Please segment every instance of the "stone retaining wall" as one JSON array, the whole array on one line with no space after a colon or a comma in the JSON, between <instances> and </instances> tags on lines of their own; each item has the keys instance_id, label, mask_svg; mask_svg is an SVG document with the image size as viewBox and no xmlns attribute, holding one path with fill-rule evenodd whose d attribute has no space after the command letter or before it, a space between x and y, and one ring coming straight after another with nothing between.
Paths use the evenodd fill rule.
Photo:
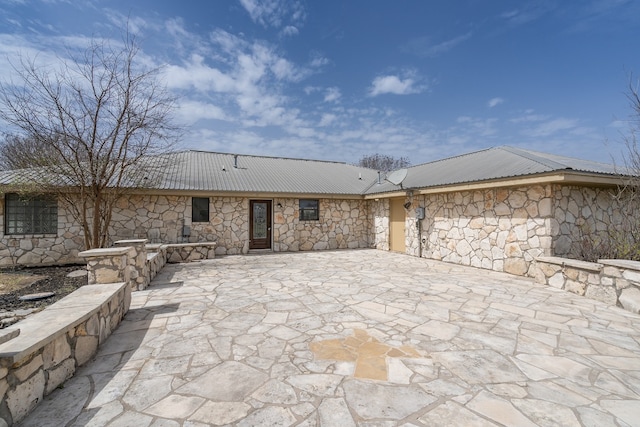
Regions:
<instances>
[{"instance_id":1,"label":"stone retaining wall","mask_svg":"<svg viewBox=\"0 0 640 427\"><path fill-rule=\"evenodd\" d=\"M596 263L558 257L537 257L535 264L535 279L540 283L600 301L610 305L616 305L636 313L640 313L640 262L621 260L600 260Z\"/></svg>"},{"instance_id":2,"label":"stone retaining wall","mask_svg":"<svg viewBox=\"0 0 640 427\"><path fill-rule=\"evenodd\" d=\"M12 333L19 329L19 336L0 344L0 423L3 419L9 426L25 417L41 400L74 374L78 367L87 362L96 353L97 349L118 325L129 308L131 297L129 285L125 283L103 285L88 285L82 287L43 310L2 331L2 335Z\"/></svg>"}]
</instances>

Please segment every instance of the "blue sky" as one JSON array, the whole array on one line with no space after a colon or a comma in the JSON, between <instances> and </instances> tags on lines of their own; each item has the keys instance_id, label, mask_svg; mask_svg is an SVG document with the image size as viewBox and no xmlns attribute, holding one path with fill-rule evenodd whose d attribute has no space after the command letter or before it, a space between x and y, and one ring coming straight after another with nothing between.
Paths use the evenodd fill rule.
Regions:
<instances>
[{"instance_id":1,"label":"blue sky","mask_svg":"<svg viewBox=\"0 0 640 427\"><path fill-rule=\"evenodd\" d=\"M70 47L83 46L90 37L119 39L126 24L138 36L142 51L139 58L149 65L163 67L161 78L179 98L176 120L187 127L181 147L214 151L356 162L365 154L379 153L410 158L413 165L501 144L606 162L619 158L631 110L625 95L631 73L639 77L640 2L636 0L462 0L352 1L246 0L228 1L108 0L0 0L0 80L11 76L10 61L21 53L52 63Z\"/></svg>"}]
</instances>

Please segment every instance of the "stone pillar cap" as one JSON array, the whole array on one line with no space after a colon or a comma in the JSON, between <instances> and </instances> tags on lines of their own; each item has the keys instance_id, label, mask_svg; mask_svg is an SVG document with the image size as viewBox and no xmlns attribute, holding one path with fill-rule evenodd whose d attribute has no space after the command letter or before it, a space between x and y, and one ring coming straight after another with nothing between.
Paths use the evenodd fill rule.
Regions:
<instances>
[{"instance_id":1,"label":"stone pillar cap","mask_svg":"<svg viewBox=\"0 0 640 427\"><path fill-rule=\"evenodd\" d=\"M117 247L115 248L100 248L92 249L80 252L77 256L88 258L94 257L113 256L122 255L127 254L131 247Z\"/></svg>"},{"instance_id":2,"label":"stone pillar cap","mask_svg":"<svg viewBox=\"0 0 640 427\"><path fill-rule=\"evenodd\" d=\"M123 245L140 244L144 244L149 240L147 239L129 239L125 240L121 240L114 242L114 244L119 245Z\"/></svg>"}]
</instances>

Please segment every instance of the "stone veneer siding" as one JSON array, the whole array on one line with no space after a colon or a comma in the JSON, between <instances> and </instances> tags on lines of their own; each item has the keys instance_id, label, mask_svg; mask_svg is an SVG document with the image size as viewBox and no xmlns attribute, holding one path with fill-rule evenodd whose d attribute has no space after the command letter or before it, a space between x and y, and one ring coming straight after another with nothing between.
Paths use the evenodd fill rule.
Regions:
<instances>
[{"instance_id":1,"label":"stone veneer siding","mask_svg":"<svg viewBox=\"0 0 640 427\"><path fill-rule=\"evenodd\" d=\"M210 197L210 222L191 222L191 196L134 196L120 202L113 216L112 239L148 238L151 243L173 243L207 241L217 241L216 254L236 254L247 253L249 249L249 198L228 196L220 197ZM368 235L369 231L366 202L362 200L344 200L320 199L320 221L299 221L298 198L275 198L272 203L273 209L273 251L289 251L368 247ZM190 237L183 238L181 228L185 225L190 226ZM278 207L279 202L283 208Z\"/></svg>"},{"instance_id":2,"label":"stone veneer siding","mask_svg":"<svg viewBox=\"0 0 640 427\"><path fill-rule=\"evenodd\" d=\"M56 234L42 234L8 235L4 234L4 198L0 193L0 266L23 265L60 264L79 262L78 253L84 249L84 239L82 229L66 211L60 202L58 206L58 226Z\"/></svg>"},{"instance_id":3,"label":"stone veneer siding","mask_svg":"<svg viewBox=\"0 0 640 427\"><path fill-rule=\"evenodd\" d=\"M370 227L368 217L368 203L363 200L343 200L319 199L319 221L305 221L299 220L299 199L274 199L274 214L273 247L274 251L292 251L365 248L369 246L369 239Z\"/></svg>"},{"instance_id":4,"label":"stone veneer siding","mask_svg":"<svg viewBox=\"0 0 640 427\"><path fill-rule=\"evenodd\" d=\"M606 188L597 188L570 186L554 186L554 207L551 228L553 255L561 257L579 258L582 235L590 235L596 242L599 236L604 237L612 230L623 231L624 217L615 199L616 189Z\"/></svg>"},{"instance_id":5,"label":"stone veneer siding","mask_svg":"<svg viewBox=\"0 0 640 427\"><path fill-rule=\"evenodd\" d=\"M413 203L408 212L405 228L407 253L417 257L419 250L419 241L423 240L421 257L522 275L532 275L531 261L538 256L575 256L579 253L580 236L585 233L602 233L619 228L623 220L612 196L614 190L550 184L513 188L503 188L422 195L406 198ZM210 222L191 223L191 197L170 195L134 195L122 199L114 210L111 231L111 241L143 238L152 243L175 243L216 241L215 254L241 254L249 251L249 198L233 196L210 196ZM389 199L374 200L320 199L320 221L299 221L298 198L273 198L273 251L288 251L375 247L382 250L389 250ZM0 236L0 265L81 262L77 255L84 248L81 229L59 205L58 235L22 236ZM415 210L419 206L425 207L426 219L422 221L421 236L417 233ZM181 236L184 225L190 226L190 237ZM3 203L0 203L0 223L4 224Z\"/></svg>"},{"instance_id":6,"label":"stone veneer siding","mask_svg":"<svg viewBox=\"0 0 640 427\"><path fill-rule=\"evenodd\" d=\"M413 203L407 213L406 230L407 253L418 257L419 239L423 240L421 257L520 275L533 275L532 262L536 257L553 255L575 257L579 254L580 238L583 234L605 234L610 230L619 228L623 219L613 197L613 189L555 185L550 184L519 187L445 193L407 197ZM420 237L416 228L415 210L419 205L426 208ZM376 244L383 241L376 231Z\"/></svg>"},{"instance_id":7,"label":"stone veneer siding","mask_svg":"<svg viewBox=\"0 0 640 427\"><path fill-rule=\"evenodd\" d=\"M431 259L522 275L528 274L532 260L541 255L550 255L552 243L550 234L553 199L552 187L547 185L515 188L504 188L423 195L413 197L406 224L407 236L407 252L417 257L419 250L419 238L422 242L422 256ZM419 206L425 207L425 218L422 222L421 238L417 233L415 210Z\"/></svg>"},{"instance_id":8,"label":"stone veneer siding","mask_svg":"<svg viewBox=\"0 0 640 427\"><path fill-rule=\"evenodd\" d=\"M378 199L370 202L370 206L372 219L373 245L376 249L385 250L390 250L389 241L390 215L390 203L389 199Z\"/></svg>"}]
</instances>

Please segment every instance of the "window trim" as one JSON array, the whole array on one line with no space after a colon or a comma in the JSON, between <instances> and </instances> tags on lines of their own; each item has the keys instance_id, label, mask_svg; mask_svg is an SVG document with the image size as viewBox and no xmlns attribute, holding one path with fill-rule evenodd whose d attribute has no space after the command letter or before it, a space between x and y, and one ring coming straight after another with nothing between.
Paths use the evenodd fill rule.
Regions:
<instances>
[{"instance_id":1,"label":"window trim","mask_svg":"<svg viewBox=\"0 0 640 427\"><path fill-rule=\"evenodd\" d=\"M299 221L320 221L320 203L319 199L299 199ZM303 207L303 202L315 202L316 207ZM305 212L311 212L311 213L315 212L315 214L310 217L306 217Z\"/></svg>"},{"instance_id":2,"label":"window trim","mask_svg":"<svg viewBox=\"0 0 640 427\"><path fill-rule=\"evenodd\" d=\"M206 223L210 222L211 209L210 206L210 197L192 197L192 218L191 216L192 223ZM206 200L206 220L201 219L205 216L202 216L203 209L198 210L198 219L196 219L196 200L201 201Z\"/></svg>"},{"instance_id":3,"label":"window trim","mask_svg":"<svg viewBox=\"0 0 640 427\"><path fill-rule=\"evenodd\" d=\"M16 193L6 193L4 199L4 235L57 235L58 231L58 205L57 198L46 195L31 195L23 197Z\"/></svg>"}]
</instances>

